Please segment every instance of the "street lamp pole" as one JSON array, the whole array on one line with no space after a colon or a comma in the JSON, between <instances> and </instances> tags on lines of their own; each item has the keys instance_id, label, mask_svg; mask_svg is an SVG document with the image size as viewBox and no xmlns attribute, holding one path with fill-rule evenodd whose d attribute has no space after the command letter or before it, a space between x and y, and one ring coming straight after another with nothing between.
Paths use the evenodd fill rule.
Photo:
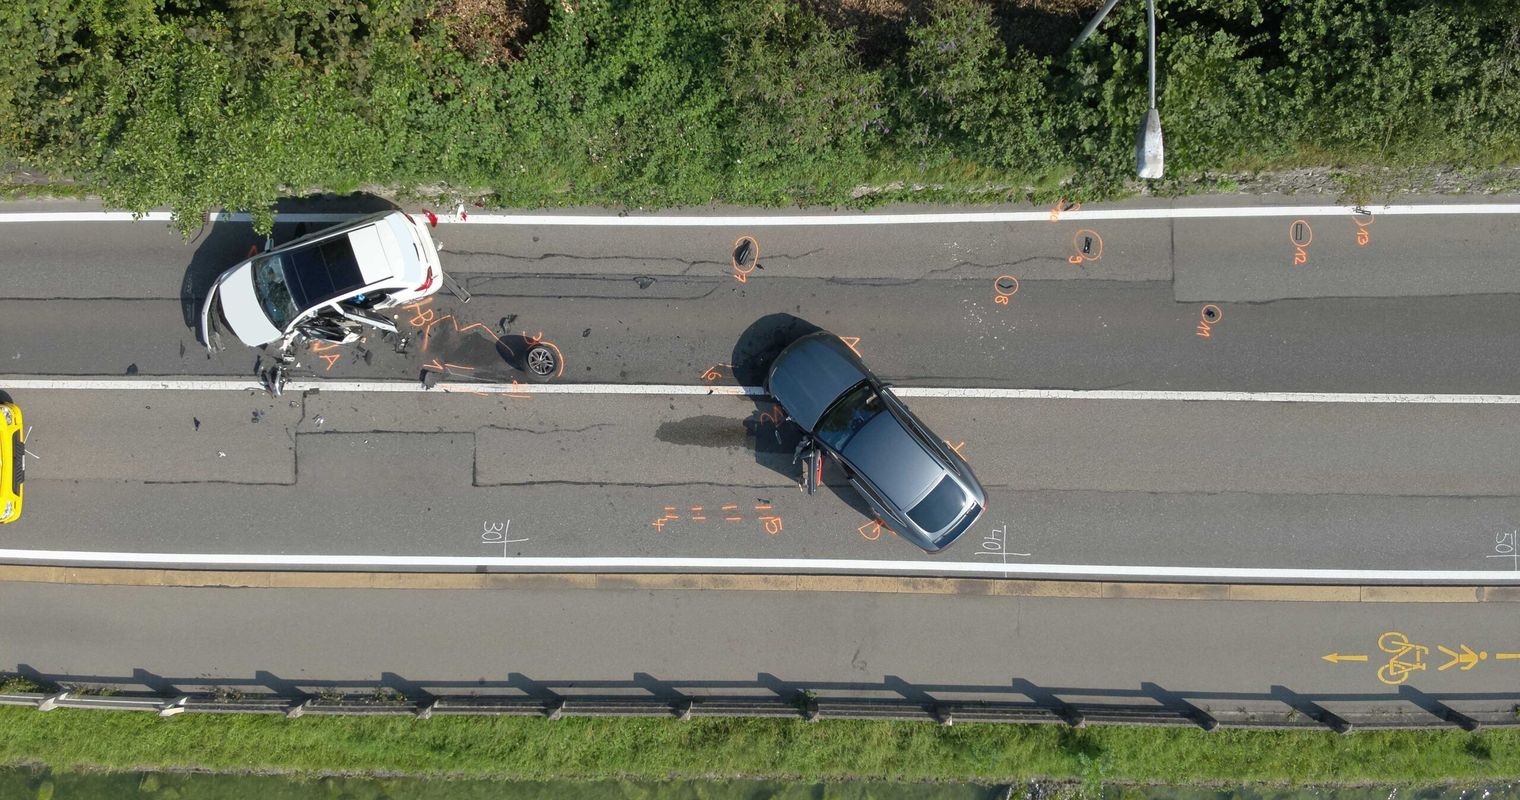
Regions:
<instances>
[{"instance_id":1,"label":"street lamp pole","mask_svg":"<svg viewBox=\"0 0 1520 800\"><path fill-rule=\"evenodd\" d=\"M1155 31L1154 0L1147 0L1148 33L1149 109L1143 117L1136 135L1136 152L1137 174L1142 179L1158 179L1164 175L1164 153L1161 123L1156 103Z\"/></svg>"},{"instance_id":2,"label":"street lamp pole","mask_svg":"<svg viewBox=\"0 0 1520 800\"><path fill-rule=\"evenodd\" d=\"M1148 48L1149 107L1142 119L1136 135L1136 171L1139 178L1154 179L1162 177L1164 173L1164 153L1161 123L1156 103L1155 33L1154 0L1147 0ZM1117 4L1118 0L1109 0L1083 29L1068 50L1068 55L1083 43Z\"/></svg>"}]
</instances>

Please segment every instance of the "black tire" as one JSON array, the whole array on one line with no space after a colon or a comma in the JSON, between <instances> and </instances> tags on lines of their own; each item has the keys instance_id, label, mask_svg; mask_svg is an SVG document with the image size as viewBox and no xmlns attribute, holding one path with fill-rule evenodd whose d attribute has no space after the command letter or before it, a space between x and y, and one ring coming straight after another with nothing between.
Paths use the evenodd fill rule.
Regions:
<instances>
[{"instance_id":1,"label":"black tire","mask_svg":"<svg viewBox=\"0 0 1520 800\"><path fill-rule=\"evenodd\" d=\"M543 344L538 344L529 348L524 358L523 370L530 382L539 383L546 383L558 375L562 367L559 354L556 350Z\"/></svg>"}]
</instances>

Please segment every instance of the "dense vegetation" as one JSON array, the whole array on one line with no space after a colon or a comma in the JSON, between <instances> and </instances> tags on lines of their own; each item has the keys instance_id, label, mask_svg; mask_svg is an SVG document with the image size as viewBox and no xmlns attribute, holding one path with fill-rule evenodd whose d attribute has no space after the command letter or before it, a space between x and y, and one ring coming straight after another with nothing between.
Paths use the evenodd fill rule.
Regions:
<instances>
[{"instance_id":1,"label":"dense vegetation","mask_svg":"<svg viewBox=\"0 0 1520 800\"><path fill-rule=\"evenodd\" d=\"M690 720L622 718L435 717L425 722L403 717L305 717L294 721L275 716L187 714L164 721L150 714L63 709L42 713L26 708L0 708L0 765L45 764L55 768L177 769L468 776L519 779L634 777L652 779L738 776L817 779L878 778L894 780L1012 782L1044 777L1087 782L1395 784L1512 780L1520 770L1520 731L1509 729L1470 734L1456 730L1354 733L1217 730L1098 726L1074 731L1060 726L965 724L943 727L921 722L831 721L701 718Z\"/></svg>"},{"instance_id":2,"label":"dense vegetation","mask_svg":"<svg viewBox=\"0 0 1520 800\"><path fill-rule=\"evenodd\" d=\"M1064 51L1096 0L1056 4L1049 0L281 0L16 0L0 11L0 156L83 181L123 208L171 205L188 225L209 207L267 210L275 197L313 190L349 191L368 184L490 196L496 203L523 206L593 203L647 207L719 201L768 204L919 198L968 200L1102 196L1125 190L1132 178L1134 129L1145 106L1143 2L1123 2L1087 46L1068 56ZM1520 0L1163 0L1159 12L1160 105L1167 135L1168 190L1205 184L1220 172L1293 166L1485 166L1520 161Z\"/></svg>"}]
</instances>

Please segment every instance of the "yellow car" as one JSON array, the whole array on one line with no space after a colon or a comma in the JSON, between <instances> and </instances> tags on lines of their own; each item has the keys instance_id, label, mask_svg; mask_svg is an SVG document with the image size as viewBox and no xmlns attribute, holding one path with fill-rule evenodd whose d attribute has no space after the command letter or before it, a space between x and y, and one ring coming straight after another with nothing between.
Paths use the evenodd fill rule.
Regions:
<instances>
[{"instance_id":1,"label":"yellow car","mask_svg":"<svg viewBox=\"0 0 1520 800\"><path fill-rule=\"evenodd\" d=\"M0 525L18 520L22 511L24 472L23 416L19 406L10 402L2 402L0 406Z\"/></svg>"}]
</instances>

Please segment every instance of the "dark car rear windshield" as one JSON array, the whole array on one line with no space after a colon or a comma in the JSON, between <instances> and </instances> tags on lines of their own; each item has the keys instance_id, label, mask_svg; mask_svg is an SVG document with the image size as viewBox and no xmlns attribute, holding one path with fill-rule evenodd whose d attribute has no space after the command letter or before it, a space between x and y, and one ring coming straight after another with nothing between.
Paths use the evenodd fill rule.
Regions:
<instances>
[{"instance_id":1,"label":"dark car rear windshield","mask_svg":"<svg viewBox=\"0 0 1520 800\"><path fill-rule=\"evenodd\" d=\"M921 501L908 512L909 517L925 531L936 532L948 526L965 507L966 496L964 490L951 478L947 476Z\"/></svg>"},{"instance_id":2,"label":"dark car rear windshield","mask_svg":"<svg viewBox=\"0 0 1520 800\"><path fill-rule=\"evenodd\" d=\"M359 288L363 285L363 279L348 236L344 235L318 244L282 254L291 294L299 310L303 311L315 305Z\"/></svg>"}]
</instances>

